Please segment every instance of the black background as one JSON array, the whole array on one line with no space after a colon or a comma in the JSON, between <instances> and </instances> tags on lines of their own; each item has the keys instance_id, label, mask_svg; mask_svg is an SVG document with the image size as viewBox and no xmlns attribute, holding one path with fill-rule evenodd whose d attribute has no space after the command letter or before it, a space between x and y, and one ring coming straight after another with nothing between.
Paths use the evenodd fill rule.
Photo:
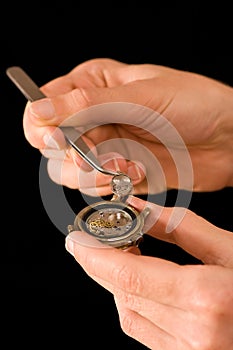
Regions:
<instances>
[{"instance_id":1,"label":"black background","mask_svg":"<svg viewBox=\"0 0 233 350\"><path fill-rule=\"evenodd\" d=\"M33 348L39 344L56 347L63 341L67 350L74 346L79 349L97 347L104 349L114 348L145 349L142 345L127 336L121 331L115 306L112 296L88 277L64 248L64 235L56 229L48 217L41 201L38 179L41 157L39 152L28 144L24 137L22 125L22 116L26 101L6 76L5 71L8 66L18 65L25 69L39 85L66 73L78 64L88 59L99 57L109 57L128 63L154 63L204 74L233 86L232 21L230 9L222 2L216 7L196 1L185 6L166 2L155 2L136 5L132 2L120 4L114 2L106 5L67 1L54 4L40 1L36 3L27 4L21 3L1 5L0 58L1 138L2 161L1 166L1 222L0 271L1 291L2 343L6 334L7 348L13 344ZM212 193L194 193L189 208L221 227L232 231L232 207L227 201L231 203L233 189L228 188ZM178 248L146 237L142 245L143 253L168 259L182 264L199 262ZM78 191L66 189L67 195L73 203L80 203L80 209L84 204ZM172 204L176 196L176 192L172 191L167 194L168 204ZM155 201L159 203L159 197L155 196ZM51 184L55 190L57 185Z\"/></svg>"}]
</instances>

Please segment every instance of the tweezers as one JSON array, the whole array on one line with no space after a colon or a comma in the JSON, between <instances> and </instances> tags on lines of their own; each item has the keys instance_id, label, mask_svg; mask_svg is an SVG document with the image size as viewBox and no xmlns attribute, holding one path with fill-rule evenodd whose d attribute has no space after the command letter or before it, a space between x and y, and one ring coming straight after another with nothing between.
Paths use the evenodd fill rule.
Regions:
<instances>
[{"instance_id":1,"label":"tweezers","mask_svg":"<svg viewBox=\"0 0 233 350\"><path fill-rule=\"evenodd\" d=\"M93 153L89 148L82 138L79 132L73 127L59 126L60 130L61 129L68 144L75 149L82 158L93 168L104 174L114 176L119 175L119 172L113 171L103 168L98 160ZM22 68L17 66L12 66L7 69L6 72L7 75L16 86L23 94L27 100L32 102L46 97L39 88L36 84Z\"/></svg>"}]
</instances>

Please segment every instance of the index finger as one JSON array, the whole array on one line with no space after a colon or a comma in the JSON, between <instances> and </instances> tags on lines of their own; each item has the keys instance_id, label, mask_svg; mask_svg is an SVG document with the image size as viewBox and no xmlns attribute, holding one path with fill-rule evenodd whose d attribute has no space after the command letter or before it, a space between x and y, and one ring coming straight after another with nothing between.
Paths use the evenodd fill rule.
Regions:
<instances>
[{"instance_id":1,"label":"index finger","mask_svg":"<svg viewBox=\"0 0 233 350\"><path fill-rule=\"evenodd\" d=\"M130 196L126 202L140 211L146 206L150 208L150 213L146 219L144 230L153 237L168 241L176 244L189 253L206 264L211 264L220 265L231 268L233 267L233 259L232 255L233 241L233 236L232 232L219 228L193 212L187 209L183 208L162 207L153 203L147 203L141 199L136 197ZM168 233L167 230L167 225L169 221L174 223L174 229Z\"/></svg>"},{"instance_id":2,"label":"index finger","mask_svg":"<svg viewBox=\"0 0 233 350\"><path fill-rule=\"evenodd\" d=\"M110 59L92 59L79 64L68 73L56 78L45 84L40 88L44 92L46 96L51 97L58 95L66 94L76 88L101 87L109 86L113 86L120 82L117 81L117 74L116 70L125 66L127 64ZM111 71L111 79L105 79L105 73L107 70Z\"/></svg>"}]
</instances>

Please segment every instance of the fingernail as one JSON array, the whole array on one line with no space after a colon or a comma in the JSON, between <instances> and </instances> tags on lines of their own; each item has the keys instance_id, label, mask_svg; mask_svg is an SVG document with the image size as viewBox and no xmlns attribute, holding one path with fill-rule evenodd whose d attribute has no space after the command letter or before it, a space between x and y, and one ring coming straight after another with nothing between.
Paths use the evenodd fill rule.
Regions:
<instances>
[{"instance_id":1,"label":"fingernail","mask_svg":"<svg viewBox=\"0 0 233 350\"><path fill-rule=\"evenodd\" d=\"M73 256L74 254L74 245L78 246L77 245L85 247L98 248L111 248L111 247L104 244L99 241L91 235L86 233L87 232L79 231L71 231L67 237L66 235L66 248Z\"/></svg>"},{"instance_id":2,"label":"fingernail","mask_svg":"<svg viewBox=\"0 0 233 350\"><path fill-rule=\"evenodd\" d=\"M106 169L117 171L121 171L123 166L124 168L125 166L125 158L121 155L117 153L113 152L111 152L99 156L99 159L102 166L108 168Z\"/></svg>"},{"instance_id":3,"label":"fingernail","mask_svg":"<svg viewBox=\"0 0 233 350\"><path fill-rule=\"evenodd\" d=\"M61 149L58 143L57 142L51 135L46 134L43 136L43 140L45 144L45 146L51 149L61 150L59 149Z\"/></svg>"},{"instance_id":4,"label":"fingernail","mask_svg":"<svg viewBox=\"0 0 233 350\"><path fill-rule=\"evenodd\" d=\"M29 108L31 113L32 114L37 118L45 119L49 119L55 116L55 110L53 105L50 99L44 99L42 100L33 102L30 106Z\"/></svg>"},{"instance_id":5,"label":"fingernail","mask_svg":"<svg viewBox=\"0 0 233 350\"><path fill-rule=\"evenodd\" d=\"M115 170L118 171L120 171L120 167L117 159L115 157L113 160Z\"/></svg>"},{"instance_id":6,"label":"fingernail","mask_svg":"<svg viewBox=\"0 0 233 350\"><path fill-rule=\"evenodd\" d=\"M140 163L140 165L136 163L135 163L128 168L127 173L130 178L135 181L136 180L140 180L143 176L144 173L145 175L145 169Z\"/></svg>"},{"instance_id":7,"label":"fingernail","mask_svg":"<svg viewBox=\"0 0 233 350\"><path fill-rule=\"evenodd\" d=\"M89 171L93 170L93 166L92 168L85 160L84 161L81 157L77 152L75 149L71 148L72 149L68 149L69 154L71 157L75 166L79 169L81 168L84 171Z\"/></svg>"},{"instance_id":8,"label":"fingernail","mask_svg":"<svg viewBox=\"0 0 233 350\"><path fill-rule=\"evenodd\" d=\"M65 242L65 247L68 252L73 256L74 256L74 242L68 237L70 236L67 236Z\"/></svg>"}]
</instances>

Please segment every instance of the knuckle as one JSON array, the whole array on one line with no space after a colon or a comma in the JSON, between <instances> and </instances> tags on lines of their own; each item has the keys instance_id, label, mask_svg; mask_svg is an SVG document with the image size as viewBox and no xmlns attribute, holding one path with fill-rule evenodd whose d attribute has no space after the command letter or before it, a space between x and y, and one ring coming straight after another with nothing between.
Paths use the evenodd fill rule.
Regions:
<instances>
[{"instance_id":1,"label":"knuckle","mask_svg":"<svg viewBox=\"0 0 233 350\"><path fill-rule=\"evenodd\" d=\"M129 309L133 310L137 309L137 312L140 305L138 304L140 304L137 297L133 295L118 289L114 294L114 296L118 305L121 305L128 308Z\"/></svg>"},{"instance_id":2,"label":"knuckle","mask_svg":"<svg viewBox=\"0 0 233 350\"><path fill-rule=\"evenodd\" d=\"M137 327L136 317L133 313L128 311L129 310L124 310L124 312L121 312L120 315L120 324L123 331L126 334L133 337L136 333Z\"/></svg>"},{"instance_id":3,"label":"knuckle","mask_svg":"<svg viewBox=\"0 0 233 350\"><path fill-rule=\"evenodd\" d=\"M190 296L190 300L194 308L200 313L205 312L205 310L209 310L213 302L214 293L210 293L210 291L208 282L206 279L206 275L203 266L199 266L194 270L192 270L193 283L192 288L192 295ZM189 269L186 271L189 272Z\"/></svg>"},{"instance_id":4,"label":"knuckle","mask_svg":"<svg viewBox=\"0 0 233 350\"><path fill-rule=\"evenodd\" d=\"M195 280L193 284L193 290L190 299L192 302L192 308L198 317L198 324L201 328L201 332L196 332L196 336L192 340L192 348L200 350L218 350L222 344L229 341L229 337L225 335L229 333L229 324L232 322L233 316L232 304L233 300L233 292L228 282L224 284L223 280L220 288L218 288L215 278L209 278L201 266L196 272ZM214 271L216 272L216 267Z\"/></svg>"},{"instance_id":5,"label":"knuckle","mask_svg":"<svg viewBox=\"0 0 233 350\"><path fill-rule=\"evenodd\" d=\"M191 343L191 348L194 350L216 350L219 348L216 348L216 341L204 336L200 337L198 337L193 341Z\"/></svg>"},{"instance_id":6,"label":"knuckle","mask_svg":"<svg viewBox=\"0 0 233 350\"><path fill-rule=\"evenodd\" d=\"M215 278L209 278L209 268L207 272L204 267L199 266L196 270L196 275L193 281L193 290L191 299L194 307L200 312L204 312L212 318L216 319L224 313L229 315L233 312L231 307L233 300L233 293L231 285L227 282L224 287L224 281L222 281L222 287L218 289Z\"/></svg>"},{"instance_id":7,"label":"knuckle","mask_svg":"<svg viewBox=\"0 0 233 350\"><path fill-rule=\"evenodd\" d=\"M196 328L195 336L193 333L193 336L189 338L189 343L191 347L191 349L196 350L219 350L221 344L223 345L224 344L224 340L217 330L218 329L213 329L209 324L205 324L200 327Z\"/></svg>"},{"instance_id":8,"label":"knuckle","mask_svg":"<svg viewBox=\"0 0 233 350\"><path fill-rule=\"evenodd\" d=\"M81 88L76 88L71 91L71 97L73 101L73 103L76 108L77 104L80 109L89 107L92 103L91 104L92 99L91 97L90 90L89 89Z\"/></svg>"},{"instance_id":9,"label":"knuckle","mask_svg":"<svg viewBox=\"0 0 233 350\"><path fill-rule=\"evenodd\" d=\"M128 266L124 265L119 268L114 270L115 279L118 286L129 293L135 294L139 294L142 290L142 283L141 279L138 274L137 271L131 270L133 269Z\"/></svg>"}]
</instances>

